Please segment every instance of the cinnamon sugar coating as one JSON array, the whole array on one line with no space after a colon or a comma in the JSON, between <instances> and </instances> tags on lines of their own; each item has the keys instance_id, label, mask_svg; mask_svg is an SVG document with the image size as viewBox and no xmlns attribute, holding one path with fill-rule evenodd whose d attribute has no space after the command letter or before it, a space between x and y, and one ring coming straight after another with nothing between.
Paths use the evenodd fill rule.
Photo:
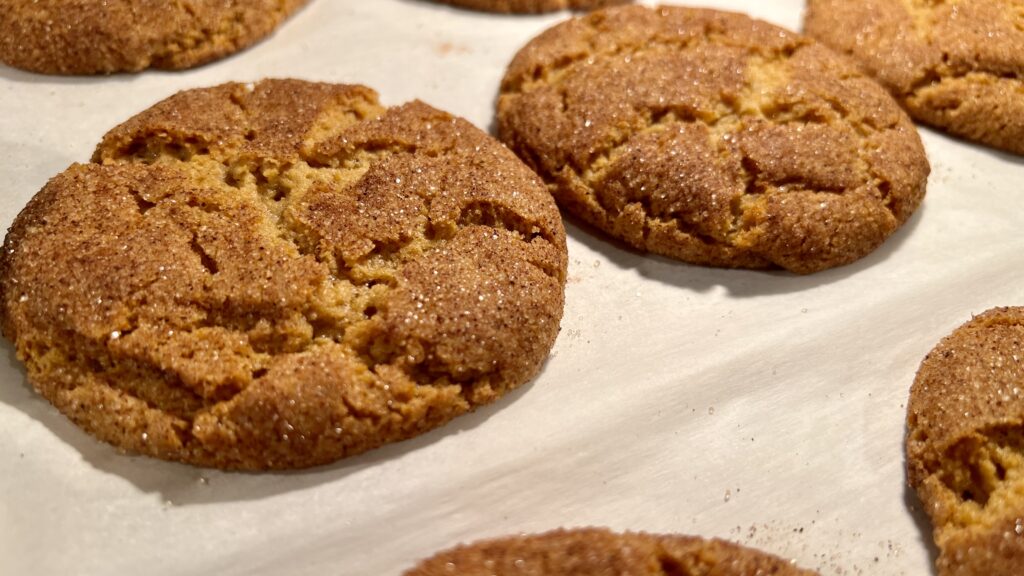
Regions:
<instances>
[{"instance_id":1,"label":"cinnamon sugar coating","mask_svg":"<svg viewBox=\"0 0 1024 576\"><path fill-rule=\"evenodd\" d=\"M503 80L498 106L499 136L545 179L560 205L586 222L634 247L698 264L750 268L780 267L802 274L852 262L875 249L913 213L923 198L929 167L920 139L910 120L886 92L845 59L809 39L739 14L690 8L629 6L606 9L560 24L531 41L513 60Z\"/></svg>"},{"instance_id":2,"label":"cinnamon sugar coating","mask_svg":"<svg viewBox=\"0 0 1024 576\"><path fill-rule=\"evenodd\" d=\"M169 2L153 0L0 0L0 62L29 71L52 74L101 74L154 68L175 70L193 67L227 56L252 44L271 33L282 21L305 4L307 0L193 0L187 2Z\"/></svg>"},{"instance_id":3,"label":"cinnamon sugar coating","mask_svg":"<svg viewBox=\"0 0 1024 576\"><path fill-rule=\"evenodd\" d=\"M814 572L801 569L778 557L720 540L705 540L697 537L638 533L617 534L598 527L568 530L558 530L538 535L512 537L485 541L460 546L438 554L406 572L404 576L446 576L452 574L467 576L720 576L814 576Z\"/></svg>"},{"instance_id":4,"label":"cinnamon sugar coating","mask_svg":"<svg viewBox=\"0 0 1024 576\"><path fill-rule=\"evenodd\" d=\"M1024 308L996 308L974 318L943 339L923 361L912 388L908 408L907 458L909 483L917 492L934 524L934 538L942 553L937 562L939 576L1010 576L1020 574L1024 561Z\"/></svg>"},{"instance_id":5,"label":"cinnamon sugar coating","mask_svg":"<svg viewBox=\"0 0 1024 576\"><path fill-rule=\"evenodd\" d=\"M524 14L549 12L568 9L577 10L591 10L609 6L628 3L633 0L434 0L443 3L483 11L502 13L519 13Z\"/></svg>"},{"instance_id":6,"label":"cinnamon sugar coating","mask_svg":"<svg viewBox=\"0 0 1024 576\"><path fill-rule=\"evenodd\" d=\"M1024 154L1024 5L1020 0L974 0L967 2L943 0L809 0L804 27L807 33L856 59L863 69L878 79L901 103L915 119L943 129L955 135L1018 154Z\"/></svg>"},{"instance_id":7,"label":"cinnamon sugar coating","mask_svg":"<svg viewBox=\"0 0 1024 576\"><path fill-rule=\"evenodd\" d=\"M566 264L565 235L557 209L539 180L510 151L465 121L417 102L389 109L380 106L372 89L277 79L252 85L230 84L175 94L106 134L90 164L75 165L49 182L14 221L0 258L0 320L35 388L84 430L127 451L204 466L248 470L298 468L325 463L430 430L526 382L536 374L555 340L562 311Z\"/></svg>"}]
</instances>

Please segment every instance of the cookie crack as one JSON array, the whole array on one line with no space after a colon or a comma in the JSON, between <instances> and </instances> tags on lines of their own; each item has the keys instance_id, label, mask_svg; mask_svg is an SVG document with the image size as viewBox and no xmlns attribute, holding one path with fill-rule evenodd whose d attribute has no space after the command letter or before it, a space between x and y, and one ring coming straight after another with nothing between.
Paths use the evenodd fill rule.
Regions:
<instances>
[{"instance_id":1,"label":"cookie crack","mask_svg":"<svg viewBox=\"0 0 1024 576\"><path fill-rule=\"evenodd\" d=\"M660 40L655 40L645 44L633 44L618 46L610 50L594 52L595 45L591 38L590 51L580 55L564 57L551 65L546 67L536 68L525 78L514 79L511 83L503 87L503 92L511 95L524 94L528 93L538 86L559 86L569 71L581 62L592 63L600 59L612 59L621 58L628 62L634 57L644 53L657 53L664 52L674 49L687 49L698 43L696 39L691 39L675 42Z\"/></svg>"},{"instance_id":2,"label":"cookie crack","mask_svg":"<svg viewBox=\"0 0 1024 576\"><path fill-rule=\"evenodd\" d=\"M739 164L740 168L741 181L743 185L743 191L740 196L730 201L730 223L727 238L728 244L735 244L735 238L749 227L743 225L747 215L743 205L744 199L760 195L765 191L761 186L759 175L760 171L755 162L747 156L743 155Z\"/></svg>"},{"instance_id":3,"label":"cookie crack","mask_svg":"<svg viewBox=\"0 0 1024 576\"><path fill-rule=\"evenodd\" d=\"M209 142L205 142L197 136L180 137L180 135L162 132L137 135L125 145L115 151L115 160L124 161L131 159L135 159L144 164L154 164L161 158L174 161L187 162L198 156L210 155ZM95 163L100 163L98 153L93 159Z\"/></svg>"},{"instance_id":4,"label":"cookie crack","mask_svg":"<svg viewBox=\"0 0 1024 576\"><path fill-rule=\"evenodd\" d=\"M862 170L865 170L870 177L870 182L866 183L879 193L882 207L898 222L902 219L898 212L896 204L897 200L892 189L892 183L881 175L867 157L870 151L864 144L862 139L861 144L858 148L858 158L862 165Z\"/></svg>"},{"instance_id":5,"label":"cookie crack","mask_svg":"<svg viewBox=\"0 0 1024 576\"><path fill-rule=\"evenodd\" d=\"M950 52L936 40L933 34L934 24L930 22L937 7L952 4L947 0L904 0L903 3L914 22L914 30L926 46L940 51L941 55L940 63L929 67L922 71L920 77L913 81L898 97L905 99L909 99L919 95L919 92L927 88L938 85L947 80L964 80L976 75L992 78L1024 82L1024 76L1018 72L993 69L987 66L979 67L951 62ZM1024 31L1024 8L1018 7L1008 8L1016 11L1013 25L1017 30Z\"/></svg>"},{"instance_id":6,"label":"cookie crack","mask_svg":"<svg viewBox=\"0 0 1024 576\"><path fill-rule=\"evenodd\" d=\"M516 213L507 207L497 203L484 200L478 200L466 204L462 208L456 222L457 226L482 226L512 233L522 241L529 243L540 237L548 243L553 243L553 238L536 222L532 222Z\"/></svg>"},{"instance_id":7,"label":"cookie crack","mask_svg":"<svg viewBox=\"0 0 1024 576\"><path fill-rule=\"evenodd\" d=\"M933 86L939 84L946 76L941 73L938 66L933 66L924 70L920 77L913 81L899 97L906 99L915 96L922 90L927 87Z\"/></svg>"},{"instance_id":8,"label":"cookie crack","mask_svg":"<svg viewBox=\"0 0 1024 576\"><path fill-rule=\"evenodd\" d=\"M1012 424L993 426L980 430L950 446L945 452L943 458L926 463L927 475L938 479L954 498L957 509L953 517L953 524L961 527L979 524L988 524L1000 517L1003 510L1010 506L1009 502L1024 488L1024 426Z\"/></svg>"},{"instance_id":9,"label":"cookie crack","mask_svg":"<svg viewBox=\"0 0 1024 576\"><path fill-rule=\"evenodd\" d=\"M295 239L298 232L283 223L280 215L287 206L291 192L286 183L289 172L307 167L313 169L336 168L345 169L344 164L348 159L361 154L370 154L369 163L377 162L387 155L404 153L444 158L456 152L459 148L452 142L438 148L422 148L414 143L402 142L369 142L329 156L322 155L303 146L298 149L299 163L268 164L261 158L246 157L238 152L225 154L212 150L208 144L195 137L182 137L177 134L163 133L156 138L158 146L153 147L153 134L143 134L136 137L129 146L118 154L120 161L137 160L150 165L160 157L187 164L197 157L209 158L223 167L225 184L240 190L246 181L253 181L259 197L263 200L264 214L276 226L279 238L291 244L299 254L312 257L321 264L336 264L333 260L324 258L315 250L309 249ZM540 236L552 244L554 240L544 226L537 222L529 222L498 204L479 201L462 207L456 225L473 224L486 226L515 233L521 240L528 243ZM399 252L420 237L432 241L432 232L428 229L411 234L395 245L376 245L369 256L378 255L384 252ZM251 117L246 98L250 92L232 92L228 100L242 112L245 118ZM334 271L355 284L360 283L349 274L351 267L339 263ZM432 197L423 191L417 191L426 204L428 214ZM268 168L277 174L273 179L265 176ZM252 135L251 122L246 122L247 134ZM359 118L358 123L371 122L373 118ZM140 212L153 207L140 204Z\"/></svg>"},{"instance_id":10,"label":"cookie crack","mask_svg":"<svg viewBox=\"0 0 1024 576\"><path fill-rule=\"evenodd\" d=\"M129 192L136 205L140 215L144 215L151 209L157 205L157 203L146 200L142 195L140 191L133 188L130 188Z\"/></svg>"},{"instance_id":11,"label":"cookie crack","mask_svg":"<svg viewBox=\"0 0 1024 576\"><path fill-rule=\"evenodd\" d=\"M287 344L287 348L262 348L250 341L254 351L271 357L251 370L251 380L239 387L220 387L218 396L202 399L204 410L232 399L254 381L266 375L270 363L278 356L306 353L328 339L350 351L354 360L372 371L383 365L393 366L413 377L419 374L432 385L487 380L501 371L500 367L462 372L455 366L440 364L428 366L429 358L411 367L400 357L408 355L403 347L396 347L390 355L373 353L387 334L376 335L363 342L358 334L349 339L349 332L366 328L373 334L372 321L387 300L387 292L396 288L397 270L389 268L384 277L365 271L376 261L405 262L413 257L401 255L408 250L429 250L461 227L480 226L506 232L524 243L542 241L553 245L556 239L543 223L523 216L499 202L484 199L462 204L452 223L421 219L420 225L405 232L393 242L375 242L371 250L357 261L346 263L333 247L325 248L317 238L299 239L306 234L283 216L294 200L308 193L316 180L309 180L295 188L292 183L302 171L340 170L350 174L365 174L370 166L390 155L409 154L445 159L462 150L455 142L423 148L415 143L377 139L357 143L327 155L305 142L296 149L297 158L284 162L252 153L243 141L242 148L218 146L199 137L173 132L155 133L147 132L135 136L131 143L107 157L114 161L148 164L166 162L182 168L189 182L196 182L184 167L202 161L221 168L223 185L255 195L256 202L247 202L277 232L277 238L291 246L299 256L309 257L329 270L323 290L356 288L367 291L364 304L346 303L350 317L326 315L319 309L335 306L316 297L316 302L294 311L311 327L311 336ZM277 319L256 309L243 318L234 312L225 315L196 303L204 313L203 319L174 329L189 333L206 328L222 328L246 337L263 319L273 324ZM244 139L251 143L260 137L253 129L248 97L252 89L231 91L227 100L242 113ZM194 232L188 245L210 277L221 272L215 257L203 247L202 239ZM136 194L134 200L141 214L169 200L163 199L151 202ZM526 262L550 277L560 277L560 271L532 258ZM416 190L424 204L423 213L429 215L436 195L426 189ZM190 199L188 206L215 213L217 207ZM361 418L373 416L346 402L349 412ZM359 175L338 191L344 194L360 180ZM472 402L473 389L460 390L466 402ZM199 415L198 409L187 416L190 423ZM357 123L370 122L374 118L358 118ZM427 343L421 342L418 347L428 349Z\"/></svg>"},{"instance_id":12,"label":"cookie crack","mask_svg":"<svg viewBox=\"0 0 1024 576\"><path fill-rule=\"evenodd\" d=\"M169 402L161 402L154 398L141 394L145 387L134 390L122 384L130 379L119 376L119 371L136 367L144 371L152 370L128 357L128 367L120 365L126 359L115 355L108 347L109 340L88 340L83 343L90 351L87 355L74 353L77 347L69 343L77 337L70 334L61 344L51 345L48 353L57 353L65 359L65 363L75 367L75 371L95 376L95 380L81 377L73 379L74 385L62 389L68 394L92 385L97 385L133 399L145 405L148 409L167 414L190 425L197 412L209 403L179 379L167 372L160 373L159 378L173 377L177 384L171 386L177 396ZM132 330L124 330L117 333L120 337L127 337ZM150 374L154 379L158 376Z\"/></svg>"},{"instance_id":13,"label":"cookie crack","mask_svg":"<svg viewBox=\"0 0 1024 576\"><path fill-rule=\"evenodd\" d=\"M564 165L589 185L601 180L604 170L594 168L599 166L606 168L611 166L614 162L629 145L635 139L657 131L663 130L674 124L700 124L711 128L720 118L713 121L698 121L693 115L683 112L677 116L676 110L668 110L656 111L648 109L639 111L644 121L644 125L612 138L604 148L593 151L588 157L585 166L581 166L571 159Z\"/></svg>"},{"instance_id":14,"label":"cookie crack","mask_svg":"<svg viewBox=\"0 0 1024 576\"><path fill-rule=\"evenodd\" d=\"M190 53L208 51L213 52L205 55L204 60L214 57L214 52L235 51L247 43L246 34L239 32L245 29L245 2L232 8L230 14L218 20L215 28L203 27L182 26L169 37L164 39L162 46L150 56L149 65L157 68L172 69L181 67L174 61ZM196 24L200 24L200 20L195 8L190 2L178 3L178 15ZM283 2L279 2L276 10L269 11L271 15L270 29L275 26L288 14Z\"/></svg>"},{"instance_id":15,"label":"cookie crack","mask_svg":"<svg viewBox=\"0 0 1024 576\"><path fill-rule=\"evenodd\" d=\"M432 148L422 148L415 143L407 142L365 142L358 146L343 149L330 153L324 153L314 149L307 149L304 145L299 151L299 156L310 168L347 168L346 164L353 158L361 154L368 154L377 159L389 154L417 154L427 157L435 157L446 156L456 150L457 146L451 145L436 149ZM361 118L360 122L368 122L373 120Z\"/></svg>"},{"instance_id":16,"label":"cookie crack","mask_svg":"<svg viewBox=\"0 0 1024 576\"><path fill-rule=\"evenodd\" d=\"M645 126L623 136L611 145L591 158L588 168L581 171L571 161L565 165L578 178L587 184L588 190L593 190L596 184L603 179L606 171L629 146L634 139L681 124L695 124L705 126L712 130L724 119L720 117L712 121L698 120L695 116L685 109L667 108L659 111L647 111ZM675 214L656 215L651 206L651 197L643 196L626 203L639 207L645 221L641 233L645 243L651 231L650 223L655 222L674 227L679 232L709 245L716 245L720 243L717 239L698 230L696 226ZM623 213L620 209L591 191L589 195L613 220ZM602 167L595 170L595 166Z\"/></svg>"},{"instance_id":17,"label":"cookie crack","mask_svg":"<svg viewBox=\"0 0 1024 576\"><path fill-rule=\"evenodd\" d=\"M989 327L996 326L1000 326L1016 328L1024 328L1024 320L1020 320L999 316L985 319L983 324L974 329L977 330L982 330Z\"/></svg>"},{"instance_id":18,"label":"cookie crack","mask_svg":"<svg viewBox=\"0 0 1024 576\"><path fill-rule=\"evenodd\" d=\"M938 67L927 69L920 79L911 84L901 96L906 101L920 96L922 91L938 86L948 81L968 81L978 78L989 78L999 80L1008 80L1024 87L1024 77L1020 74L1006 71L1000 72L984 69L972 69L954 72ZM945 107L954 109L960 106L963 102L956 101L944 105Z\"/></svg>"},{"instance_id":19,"label":"cookie crack","mask_svg":"<svg viewBox=\"0 0 1024 576\"><path fill-rule=\"evenodd\" d=\"M692 572L679 560L666 552L662 552L658 557L658 567L660 571L660 576L694 576Z\"/></svg>"},{"instance_id":20,"label":"cookie crack","mask_svg":"<svg viewBox=\"0 0 1024 576\"><path fill-rule=\"evenodd\" d=\"M215 260L202 246L197 236L193 235L189 245L190 249L198 256L200 263L210 276L216 275L219 271L219 268Z\"/></svg>"},{"instance_id":21,"label":"cookie crack","mask_svg":"<svg viewBox=\"0 0 1024 576\"><path fill-rule=\"evenodd\" d=\"M608 32L601 25L604 21L600 13L579 21L587 28L586 49L574 55L564 56L547 66L535 66L525 74L515 79L506 79L501 91L512 94L520 94L528 92L535 86L541 84L557 84L568 70L580 62L594 62L600 57L616 58L627 54L631 56L645 48L687 48L697 43L698 39L694 36L683 38L678 41L667 41L663 39L652 40L646 43L639 43L624 45L615 45L611 50L599 51L597 39L601 34Z\"/></svg>"},{"instance_id":22,"label":"cookie crack","mask_svg":"<svg viewBox=\"0 0 1024 576\"><path fill-rule=\"evenodd\" d=\"M599 49L598 39L601 35L610 33L607 27L604 14L596 13L579 21L586 27L585 48L572 55L564 55L550 64L536 66L515 78L506 78L502 86L502 92L511 95L528 93L537 85L558 85L567 71L580 62L592 63L602 59L626 58L628 63L630 58L645 53L671 50L680 51L700 45L714 44L716 40L727 46L733 45L734 41L720 29L716 22L702 22L702 29L686 36L649 38L644 42L634 42L626 44L613 44L610 49ZM789 44L776 48L770 49L769 56L776 59L787 57L800 47L809 43L806 39L794 36ZM763 53L765 49L761 47L755 48L745 47L753 53Z\"/></svg>"}]
</instances>

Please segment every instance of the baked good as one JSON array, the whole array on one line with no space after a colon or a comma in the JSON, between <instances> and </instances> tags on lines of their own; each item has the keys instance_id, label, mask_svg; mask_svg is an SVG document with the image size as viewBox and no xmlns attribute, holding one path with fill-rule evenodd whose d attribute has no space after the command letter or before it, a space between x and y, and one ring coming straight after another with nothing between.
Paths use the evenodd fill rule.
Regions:
<instances>
[{"instance_id":1,"label":"baked good","mask_svg":"<svg viewBox=\"0 0 1024 576\"><path fill-rule=\"evenodd\" d=\"M1024 566L1024 308L994 308L972 319L941 341L923 361L912 388L908 408L907 460L909 484L915 489L934 525L934 538L941 552L937 562L939 576L1017 576Z\"/></svg>"},{"instance_id":2,"label":"baked good","mask_svg":"<svg viewBox=\"0 0 1024 576\"><path fill-rule=\"evenodd\" d=\"M281 21L305 4L307 0L191 0L187 2L167 2L152 0L0 0L0 62L29 71L51 74L100 74L156 68L177 70L197 66L229 55L250 45L271 33Z\"/></svg>"},{"instance_id":3,"label":"baked good","mask_svg":"<svg viewBox=\"0 0 1024 576\"><path fill-rule=\"evenodd\" d=\"M578 10L591 10L603 7L628 3L633 0L435 0L443 3L476 10L501 13L541 13L567 9Z\"/></svg>"},{"instance_id":4,"label":"baked good","mask_svg":"<svg viewBox=\"0 0 1024 576\"><path fill-rule=\"evenodd\" d=\"M851 262L872 251L911 215L923 198L929 167L917 130L889 95L847 60L814 41L739 14L691 8L627 6L602 10L558 25L535 38L514 57L503 80L498 105L499 136L544 178L561 206L584 221L634 247L697 264L753 268L782 267L798 273L808 273Z\"/></svg>"},{"instance_id":5,"label":"baked good","mask_svg":"<svg viewBox=\"0 0 1024 576\"><path fill-rule=\"evenodd\" d=\"M1024 43L1024 11L1019 3L1002 0L973 0L969 2L939 2L875 0L809 0L804 31L825 43L855 58L863 69L879 80L901 103L915 119L943 129L955 135L1019 154L1024 154Z\"/></svg>"},{"instance_id":6,"label":"baked good","mask_svg":"<svg viewBox=\"0 0 1024 576\"><path fill-rule=\"evenodd\" d=\"M566 262L565 235L557 209L536 176L503 146L467 122L418 102L384 109L370 88L274 79L252 85L234 84L177 93L107 133L89 165L74 165L50 181L13 222L0 257L0 320L35 388L84 430L124 450L210 467L257 470L306 467L327 462L422 433L498 397L535 376L553 344L562 312Z\"/></svg>"},{"instance_id":7,"label":"baked good","mask_svg":"<svg viewBox=\"0 0 1024 576\"><path fill-rule=\"evenodd\" d=\"M697 537L638 533L617 534L599 527L569 530L558 530L539 535L519 536L479 542L442 552L406 572L404 576L446 576L452 574L463 576L563 576L576 575L599 576L812 576L814 572L801 569L780 558L721 540L705 540Z\"/></svg>"}]
</instances>

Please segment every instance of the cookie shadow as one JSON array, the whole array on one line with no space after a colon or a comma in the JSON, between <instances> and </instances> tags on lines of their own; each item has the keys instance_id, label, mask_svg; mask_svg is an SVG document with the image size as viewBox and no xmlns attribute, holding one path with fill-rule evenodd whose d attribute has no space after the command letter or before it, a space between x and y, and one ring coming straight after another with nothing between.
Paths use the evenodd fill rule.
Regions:
<instances>
[{"instance_id":1,"label":"cookie shadow","mask_svg":"<svg viewBox=\"0 0 1024 576\"><path fill-rule=\"evenodd\" d=\"M578 220L565 216L567 235L592 251L603 254L615 266L623 270L634 270L643 278L682 289L703 293L722 287L732 296L744 298L799 292L838 282L878 265L894 255L918 226L927 207L923 205L876 250L853 263L807 275L798 275L782 270L750 270L707 267L689 264L661 256L640 252Z\"/></svg>"},{"instance_id":2,"label":"cookie shadow","mask_svg":"<svg viewBox=\"0 0 1024 576\"><path fill-rule=\"evenodd\" d=\"M0 63L0 80L5 80L17 83L30 84L54 84L63 86L74 85L88 85L130 80L139 74L135 73L118 73L106 75L70 75L37 73L16 68Z\"/></svg>"},{"instance_id":3,"label":"cookie shadow","mask_svg":"<svg viewBox=\"0 0 1024 576\"><path fill-rule=\"evenodd\" d=\"M921 503L914 490L910 487L908 483L904 481L904 505L910 513L918 529L920 542L922 546L928 550L930 565L929 574L937 574L935 567L940 554L940 552L932 537L932 526L931 521L922 507Z\"/></svg>"},{"instance_id":4,"label":"cookie shadow","mask_svg":"<svg viewBox=\"0 0 1024 576\"><path fill-rule=\"evenodd\" d=\"M467 14L474 14L484 17L493 17L497 16L509 18L549 17L553 15L568 15L581 13L586 10L581 10L566 9L543 12L499 12L472 8L454 4L449 4L443 0L399 0L400 3L412 6L431 7L438 10Z\"/></svg>"},{"instance_id":5,"label":"cookie shadow","mask_svg":"<svg viewBox=\"0 0 1024 576\"><path fill-rule=\"evenodd\" d=\"M102 74L49 74L27 71L0 64L0 79L23 84L49 84L59 86L80 86L121 85L126 87L145 78L157 78L171 82L176 82L176 78L183 77L189 73L213 68L245 57L248 52L254 51L261 45L257 43L215 60L181 70L170 70L149 68L133 72L125 71ZM184 86L177 89L183 90L197 86Z\"/></svg>"},{"instance_id":6,"label":"cookie shadow","mask_svg":"<svg viewBox=\"0 0 1024 576\"><path fill-rule=\"evenodd\" d=\"M219 63L226 62L252 51L257 47L270 41L289 21L297 19L301 14L310 12L308 3L296 9L270 32L265 35L227 55L183 69L177 70L151 68L135 71L123 71L95 74L48 74L23 70L0 62L0 79L21 83L72 85L106 84L112 82L126 83L145 75L161 75L170 78L181 76L190 71L213 67Z\"/></svg>"},{"instance_id":7,"label":"cookie shadow","mask_svg":"<svg viewBox=\"0 0 1024 576\"><path fill-rule=\"evenodd\" d=\"M1024 155L1014 153L956 135L937 127L915 122L916 127L922 135L927 134L925 141L927 148L930 142L944 141L944 143L954 143L960 146L972 149L972 151L981 154L987 154L997 158L1001 161L1020 166L1024 166ZM929 149L929 158L935 168L933 155Z\"/></svg>"},{"instance_id":8,"label":"cookie shadow","mask_svg":"<svg viewBox=\"0 0 1024 576\"><path fill-rule=\"evenodd\" d=\"M996 149L988 148L979 145L975 145L990 153L998 158L1002 161L1020 166L1024 166L1024 156L1022 156Z\"/></svg>"},{"instance_id":9,"label":"cookie shadow","mask_svg":"<svg viewBox=\"0 0 1024 576\"><path fill-rule=\"evenodd\" d=\"M369 452L330 464L302 470L263 472L227 472L119 452L116 448L95 439L77 427L39 395L29 384L24 366L17 359L12 345L5 340L2 345L6 354L9 375L17 377L18 382L8 382L0 386L0 403L18 410L44 426L62 442L74 448L81 456L83 462L101 473L122 478L143 493L158 496L166 506L185 506L242 501L255 501L290 492L295 492L335 481L387 461L393 461L451 436L475 429L496 413L523 397L546 368L546 364L533 380L508 393L496 402L459 417L446 425L411 439L387 445Z\"/></svg>"}]
</instances>

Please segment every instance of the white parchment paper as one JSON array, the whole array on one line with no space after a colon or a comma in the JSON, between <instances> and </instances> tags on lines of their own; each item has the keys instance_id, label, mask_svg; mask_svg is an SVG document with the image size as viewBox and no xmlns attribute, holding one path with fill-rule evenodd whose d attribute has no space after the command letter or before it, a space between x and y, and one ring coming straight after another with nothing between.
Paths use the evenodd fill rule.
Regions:
<instances>
[{"instance_id":1,"label":"white parchment paper","mask_svg":"<svg viewBox=\"0 0 1024 576\"><path fill-rule=\"evenodd\" d=\"M930 530L905 487L902 443L907 393L920 360L939 339L972 315L996 305L1024 304L1024 190L1024 160L923 130L934 172L923 208L879 250L853 265L808 276L701 268L634 254L568 223L570 266L565 319L553 355L538 379L500 402L417 439L318 469L294 473L227 474L122 454L82 433L32 391L8 343L0 360L0 575L396 575L419 559L463 540L581 525L723 537L767 549L827 575L931 575ZM73 161L85 161L105 131L179 89L285 76L372 85L389 105L418 98L489 129L499 80L516 49L567 14L513 18L462 11L419 0L315 0L267 41L226 60L184 73L149 72L98 78L52 78L0 67L0 222L5 228L35 192ZM743 11L788 27L799 28L803 3L797 0L706 0L705 5Z\"/></svg>"}]
</instances>

